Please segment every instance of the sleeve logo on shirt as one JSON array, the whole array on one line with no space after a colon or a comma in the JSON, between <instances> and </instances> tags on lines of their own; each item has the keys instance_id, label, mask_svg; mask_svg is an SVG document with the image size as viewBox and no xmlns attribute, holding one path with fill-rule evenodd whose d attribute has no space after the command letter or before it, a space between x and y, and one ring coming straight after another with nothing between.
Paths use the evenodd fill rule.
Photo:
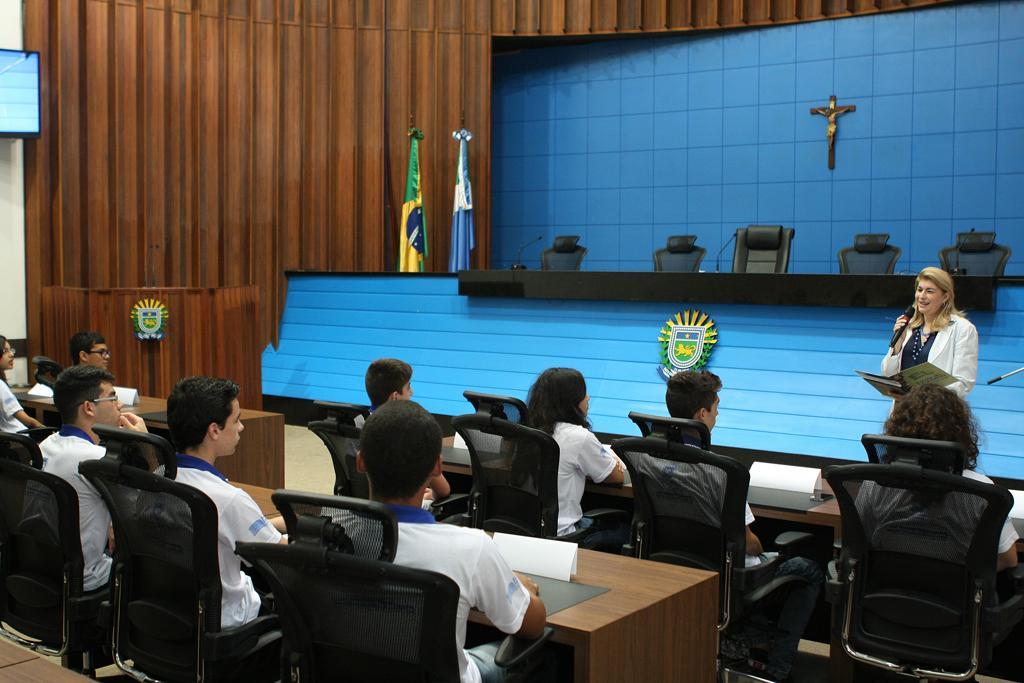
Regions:
<instances>
[{"instance_id":1,"label":"sleeve logo on shirt","mask_svg":"<svg viewBox=\"0 0 1024 683\"><path fill-rule=\"evenodd\" d=\"M513 576L512 580L508 584L506 592L506 597L507 601L512 602L514 597L518 594L521 589L521 583L517 577Z\"/></svg>"},{"instance_id":2,"label":"sleeve logo on shirt","mask_svg":"<svg viewBox=\"0 0 1024 683\"><path fill-rule=\"evenodd\" d=\"M248 530L252 536L256 536L261 530L268 526L268 521L264 518L261 517L253 522L248 528Z\"/></svg>"}]
</instances>

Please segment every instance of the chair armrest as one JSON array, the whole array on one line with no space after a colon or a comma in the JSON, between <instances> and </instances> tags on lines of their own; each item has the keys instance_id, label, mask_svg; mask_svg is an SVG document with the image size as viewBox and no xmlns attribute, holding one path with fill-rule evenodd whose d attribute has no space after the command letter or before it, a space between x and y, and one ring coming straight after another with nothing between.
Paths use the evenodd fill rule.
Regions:
<instances>
[{"instance_id":1,"label":"chair armrest","mask_svg":"<svg viewBox=\"0 0 1024 683\"><path fill-rule=\"evenodd\" d=\"M834 606L842 604L844 600L844 581L840 578L837 560L833 560L828 563L826 570L825 585L825 596L828 603Z\"/></svg>"},{"instance_id":2,"label":"chair armrest","mask_svg":"<svg viewBox=\"0 0 1024 683\"><path fill-rule=\"evenodd\" d=\"M464 513L468 510L469 502L469 494L463 493L456 493L442 499L433 501L430 506L430 510L436 519L442 519L451 515L459 513Z\"/></svg>"},{"instance_id":3,"label":"chair armrest","mask_svg":"<svg viewBox=\"0 0 1024 683\"><path fill-rule=\"evenodd\" d=\"M207 633L203 634L204 653L209 660L218 660L241 659L281 637L278 615L265 615L258 617L254 620L243 625L213 633Z\"/></svg>"},{"instance_id":4,"label":"chair armrest","mask_svg":"<svg viewBox=\"0 0 1024 683\"><path fill-rule=\"evenodd\" d=\"M1024 564L1019 564L1014 567L1004 570L1007 576L1010 580L1015 592L1019 593L1024 592Z\"/></svg>"},{"instance_id":5,"label":"chair armrest","mask_svg":"<svg viewBox=\"0 0 1024 683\"><path fill-rule=\"evenodd\" d=\"M993 640L996 644L1005 637L1024 616L1024 595L1018 593L996 606L984 608L984 622L986 629L993 634Z\"/></svg>"},{"instance_id":6,"label":"chair armrest","mask_svg":"<svg viewBox=\"0 0 1024 683\"><path fill-rule=\"evenodd\" d=\"M77 597L68 598L68 618L72 621L89 621L98 619L102 605L108 602L110 597L110 591L105 587Z\"/></svg>"},{"instance_id":7,"label":"chair armrest","mask_svg":"<svg viewBox=\"0 0 1024 683\"><path fill-rule=\"evenodd\" d=\"M537 639L529 640L510 635L504 639L495 655L495 664L506 669L522 665L544 645L552 636L554 631L552 627L545 627L541 635Z\"/></svg>"},{"instance_id":8,"label":"chair armrest","mask_svg":"<svg viewBox=\"0 0 1024 683\"><path fill-rule=\"evenodd\" d=\"M805 546L809 546L814 539L814 537L810 532L788 531L780 534L775 538L774 543L776 548L784 558L794 557L798 555L800 550Z\"/></svg>"}]
</instances>

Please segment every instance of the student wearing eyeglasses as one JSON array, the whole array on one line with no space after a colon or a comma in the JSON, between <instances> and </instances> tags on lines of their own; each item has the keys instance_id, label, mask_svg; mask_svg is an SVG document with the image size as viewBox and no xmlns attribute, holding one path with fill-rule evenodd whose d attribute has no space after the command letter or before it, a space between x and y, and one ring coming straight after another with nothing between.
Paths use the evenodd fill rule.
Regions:
<instances>
[{"instance_id":1,"label":"student wearing eyeglasses","mask_svg":"<svg viewBox=\"0 0 1024 683\"><path fill-rule=\"evenodd\" d=\"M70 353L73 365L88 365L108 370L110 356L111 354L104 337L96 331L79 331L74 334L70 341Z\"/></svg>"},{"instance_id":2,"label":"student wearing eyeglasses","mask_svg":"<svg viewBox=\"0 0 1024 683\"><path fill-rule=\"evenodd\" d=\"M0 431L11 433L20 431L27 428L43 427L42 423L27 414L7 384L6 371L13 369L15 353L6 337L0 335L0 342L3 350L0 359Z\"/></svg>"},{"instance_id":3,"label":"student wearing eyeglasses","mask_svg":"<svg viewBox=\"0 0 1024 683\"><path fill-rule=\"evenodd\" d=\"M92 427L98 424L119 427L139 432L148 432L144 419L130 413L122 413L113 385L114 377L107 370L87 365L78 365L65 370L57 377L54 387L54 404L60 413L63 424L59 432L50 436L39 445L43 458L43 470L66 480L76 491L78 497L81 544L84 564L83 571L83 589L88 591L103 587L108 581L112 559L105 553L110 535L110 515L98 491L77 470L81 462L104 457L105 451Z\"/></svg>"}]
</instances>

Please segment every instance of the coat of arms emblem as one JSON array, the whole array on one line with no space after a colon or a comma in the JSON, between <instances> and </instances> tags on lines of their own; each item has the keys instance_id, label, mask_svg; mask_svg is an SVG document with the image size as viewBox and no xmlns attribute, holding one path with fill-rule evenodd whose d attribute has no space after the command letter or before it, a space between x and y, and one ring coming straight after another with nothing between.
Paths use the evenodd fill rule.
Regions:
<instances>
[{"instance_id":1,"label":"coat of arms emblem","mask_svg":"<svg viewBox=\"0 0 1024 683\"><path fill-rule=\"evenodd\" d=\"M705 366L717 341L717 330L712 319L706 314L700 311L688 311L677 313L674 319L669 319L659 333L659 340L661 347L661 372L666 380L678 371L697 370Z\"/></svg>"},{"instance_id":2,"label":"coat of arms emblem","mask_svg":"<svg viewBox=\"0 0 1024 683\"><path fill-rule=\"evenodd\" d=\"M133 323L133 330L136 338L143 341L150 340L160 341L166 336L166 324L169 317L167 307L158 300L150 299L144 299L137 302L131 311L130 317Z\"/></svg>"}]
</instances>

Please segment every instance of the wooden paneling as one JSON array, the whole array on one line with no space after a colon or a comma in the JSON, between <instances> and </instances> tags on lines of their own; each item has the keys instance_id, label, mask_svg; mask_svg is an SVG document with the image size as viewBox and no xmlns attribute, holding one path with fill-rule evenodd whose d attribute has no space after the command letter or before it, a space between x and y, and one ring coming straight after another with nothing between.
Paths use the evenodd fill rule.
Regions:
<instances>
[{"instance_id":1,"label":"wooden paneling","mask_svg":"<svg viewBox=\"0 0 1024 683\"><path fill-rule=\"evenodd\" d=\"M112 353L110 368L120 385L137 387L144 396L166 397L177 380L189 374L204 374L231 378L241 386L240 403L245 408L259 408L261 404L260 342L257 327L253 324L259 309L259 288L251 286L209 289L191 288L147 288L89 289L45 286L42 291L42 306L49 312L42 329L42 347L61 364L68 365L68 341L74 332L85 329L102 330ZM169 313L167 335L163 341L140 341L135 338L128 320L131 309L140 299L155 299L166 305Z\"/></svg>"},{"instance_id":2,"label":"wooden paneling","mask_svg":"<svg viewBox=\"0 0 1024 683\"><path fill-rule=\"evenodd\" d=\"M25 46L42 53L42 136L25 144L27 285L30 352L44 352L43 322L50 314L39 298L43 286L93 288L257 286L262 306L248 322L260 343L276 342L288 269L379 271L394 263L408 152L406 131L411 122L425 131L421 154L430 251L426 270L446 269L457 148L449 133L463 125L475 134L469 150L477 232L474 268L489 265L492 36L508 36L529 47L531 37L699 30L813 19L939 3L947 0L611 0L82 0L25 0Z\"/></svg>"}]
</instances>

